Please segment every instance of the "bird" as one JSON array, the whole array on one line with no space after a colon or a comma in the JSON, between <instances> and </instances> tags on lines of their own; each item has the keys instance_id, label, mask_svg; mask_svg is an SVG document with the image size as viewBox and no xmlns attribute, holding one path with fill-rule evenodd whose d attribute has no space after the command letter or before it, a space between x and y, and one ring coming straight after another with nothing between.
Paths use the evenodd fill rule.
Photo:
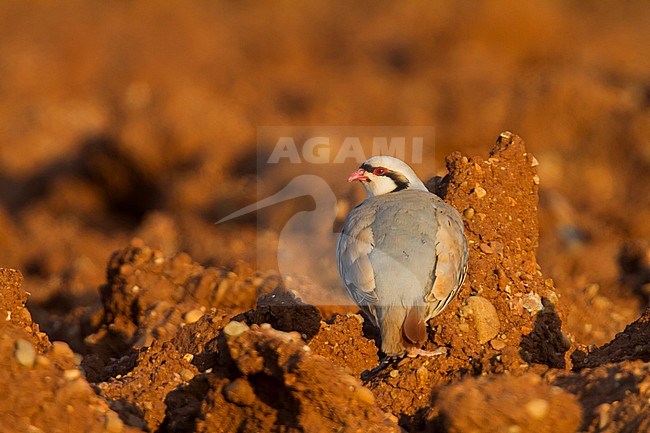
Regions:
<instances>
[{"instance_id":1,"label":"bird","mask_svg":"<svg viewBox=\"0 0 650 433\"><path fill-rule=\"evenodd\" d=\"M389 357L402 356L431 356L446 353L444 346L430 352L421 348L428 339L427 321L441 313L458 294L466 275L469 253L462 218L456 209L428 190L409 165L399 159L389 156L372 156L348 177L348 182L359 181L367 193L367 198L351 210L345 221L337 246L337 259L339 275L349 295L380 331L381 351Z\"/></svg>"}]
</instances>

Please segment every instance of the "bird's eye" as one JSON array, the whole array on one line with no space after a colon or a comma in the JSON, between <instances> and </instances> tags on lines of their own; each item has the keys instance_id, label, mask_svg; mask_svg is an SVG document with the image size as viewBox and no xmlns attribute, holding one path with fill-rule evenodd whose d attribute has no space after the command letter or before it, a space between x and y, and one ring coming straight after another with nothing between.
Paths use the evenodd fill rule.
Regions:
<instances>
[{"instance_id":1,"label":"bird's eye","mask_svg":"<svg viewBox=\"0 0 650 433\"><path fill-rule=\"evenodd\" d=\"M382 167L378 167L373 170L373 174L378 176L382 176L386 174L387 170L387 169Z\"/></svg>"}]
</instances>

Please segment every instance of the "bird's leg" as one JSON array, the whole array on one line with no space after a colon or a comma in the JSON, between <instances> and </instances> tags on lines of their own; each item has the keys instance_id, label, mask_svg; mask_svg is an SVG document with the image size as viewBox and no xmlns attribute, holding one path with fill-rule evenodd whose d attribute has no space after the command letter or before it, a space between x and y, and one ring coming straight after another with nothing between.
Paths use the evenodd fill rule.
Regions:
<instances>
[{"instance_id":1,"label":"bird's leg","mask_svg":"<svg viewBox=\"0 0 650 433\"><path fill-rule=\"evenodd\" d=\"M418 348L412 347L408 348L406 353L408 357L414 358L418 356L427 356L427 357L443 355L447 353L447 348L442 346L430 351L425 350Z\"/></svg>"},{"instance_id":2,"label":"bird's leg","mask_svg":"<svg viewBox=\"0 0 650 433\"><path fill-rule=\"evenodd\" d=\"M364 376L368 377L377 373L383 370L387 367L393 362L404 358L406 353L401 353L394 355L388 355L381 359L378 365L370 370L367 370L362 373L362 380Z\"/></svg>"},{"instance_id":3,"label":"bird's leg","mask_svg":"<svg viewBox=\"0 0 650 433\"><path fill-rule=\"evenodd\" d=\"M378 365L370 370L367 370L362 373L362 378L371 376L383 370L391 364L392 362L401 360L405 357L414 358L418 356L424 356L428 357L444 355L447 353L447 347L442 346L430 351L424 350L419 348L411 347L402 353L394 355L388 355L381 359Z\"/></svg>"}]
</instances>

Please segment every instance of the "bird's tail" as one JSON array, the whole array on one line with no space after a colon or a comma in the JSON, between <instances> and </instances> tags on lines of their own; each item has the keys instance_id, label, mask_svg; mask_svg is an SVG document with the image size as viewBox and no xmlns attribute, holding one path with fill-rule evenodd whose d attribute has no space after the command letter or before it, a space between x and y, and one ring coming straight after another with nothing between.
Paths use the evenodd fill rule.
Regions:
<instances>
[{"instance_id":1,"label":"bird's tail","mask_svg":"<svg viewBox=\"0 0 650 433\"><path fill-rule=\"evenodd\" d=\"M425 343L427 339L426 322L424 318L424 308L419 306L414 306L409 308L401 328L402 332L403 344L407 347L415 347L420 348Z\"/></svg>"},{"instance_id":2,"label":"bird's tail","mask_svg":"<svg viewBox=\"0 0 650 433\"><path fill-rule=\"evenodd\" d=\"M403 352L406 348L413 347L419 348L426 342L427 338L426 324L423 307L416 306L407 308L403 306L391 306L382 308L379 312L378 322L381 333L382 343L382 351L388 355L394 355Z\"/></svg>"}]
</instances>

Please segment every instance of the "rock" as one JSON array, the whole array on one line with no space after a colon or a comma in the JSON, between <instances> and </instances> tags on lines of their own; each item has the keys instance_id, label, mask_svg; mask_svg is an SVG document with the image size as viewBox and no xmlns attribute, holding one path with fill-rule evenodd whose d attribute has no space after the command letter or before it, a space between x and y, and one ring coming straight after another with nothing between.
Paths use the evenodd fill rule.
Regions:
<instances>
[{"instance_id":1,"label":"rock","mask_svg":"<svg viewBox=\"0 0 650 433\"><path fill-rule=\"evenodd\" d=\"M51 348L50 353L55 356L60 356L66 358L73 358L74 353L68 344L62 341L53 341Z\"/></svg>"},{"instance_id":2,"label":"rock","mask_svg":"<svg viewBox=\"0 0 650 433\"><path fill-rule=\"evenodd\" d=\"M540 311L544 308L540 297L537 293L530 292L522 296L523 308L527 310L531 315L535 315L536 313Z\"/></svg>"},{"instance_id":3,"label":"rock","mask_svg":"<svg viewBox=\"0 0 650 433\"><path fill-rule=\"evenodd\" d=\"M197 309L193 309L183 314L183 319L185 323L193 323L199 320L204 314L201 310Z\"/></svg>"},{"instance_id":4,"label":"rock","mask_svg":"<svg viewBox=\"0 0 650 433\"><path fill-rule=\"evenodd\" d=\"M536 398L526 403L524 407L527 413L532 417L537 420L541 420L545 418L548 413L549 409L549 404L547 400Z\"/></svg>"},{"instance_id":5,"label":"rock","mask_svg":"<svg viewBox=\"0 0 650 433\"><path fill-rule=\"evenodd\" d=\"M494 253L494 249L489 245L486 243L480 243L479 246L480 249L483 253L488 254L492 254Z\"/></svg>"},{"instance_id":6,"label":"rock","mask_svg":"<svg viewBox=\"0 0 650 433\"><path fill-rule=\"evenodd\" d=\"M70 381L71 381L75 380L82 376L80 370L76 369L68 369L63 372L63 376L65 380Z\"/></svg>"},{"instance_id":7,"label":"rock","mask_svg":"<svg viewBox=\"0 0 650 433\"><path fill-rule=\"evenodd\" d=\"M493 349L497 350L501 350L505 348L506 347L506 343L502 340L498 339L493 339L490 341L490 345Z\"/></svg>"},{"instance_id":8,"label":"rock","mask_svg":"<svg viewBox=\"0 0 650 433\"><path fill-rule=\"evenodd\" d=\"M194 378L195 374L191 370L187 369L183 369L180 373L180 376L183 381L188 382Z\"/></svg>"},{"instance_id":9,"label":"rock","mask_svg":"<svg viewBox=\"0 0 650 433\"><path fill-rule=\"evenodd\" d=\"M479 341L482 345L497 336L500 329L500 321L496 309L490 301L480 296L470 296L466 301L466 307L473 320L475 328L477 332Z\"/></svg>"},{"instance_id":10,"label":"rock","mask_svg":"<svg viewBox=\"0 0 650 433\"><path fill-rule=\"evenodd\" d=\"M229 338L233 338L238 336L248 331L250 327L244 323L237 321L230 321L223 329L223 333Z\"/></svg>"},{"instance_id":11,"label":"rock","mask_svg":"<svg viewBox=\"0 0 650 433\"><path fill-rule=\"evenodd\" d=\"M15 349L14 356L18 363L26 367L30 368L34 365L36 358L36 351L32 343L26 340L22 339L18 339L15 343Z\"/></svg>"}]
</instances>

